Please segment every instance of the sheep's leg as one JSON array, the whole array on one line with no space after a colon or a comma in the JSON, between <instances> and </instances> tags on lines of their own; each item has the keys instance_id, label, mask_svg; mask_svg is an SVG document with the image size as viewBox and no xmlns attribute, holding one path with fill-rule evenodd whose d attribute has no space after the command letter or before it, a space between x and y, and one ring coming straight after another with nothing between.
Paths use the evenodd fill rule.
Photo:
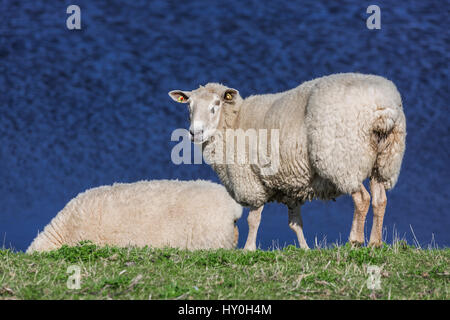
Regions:
<instances>
[{"instance_id":1,"label":"sheep's leg","mask_svg":"<svg viewBox=\"0 0 450 320\"><path fill-rule=\"evenodd\" d=\"M349 238L350 243L355 246L359 246L364 244L364 226L367 213L369 209L370 203L370 196L368 192L362 183L359 191L353 193L352 197L354 204L354 213L352 226Z\"/></svg>"},{"instance_id":2,"label":"sheep's leg","mask_svg":"<svg viewBox=\"0 0 450 320\"><path fill-rule=\"evenodd\" d=\"M379 182L372 178L370 182L370 188L372 196L373 219L373 223L369 242L369 246L380 247L382 244L382 230L383 222L387 200L385 189L383 184Z\"/></svg>"},{"instance_id":3,"label":"sheep's leg","mask_svg":"<svg viewBox=\"0 0 450 320\"><path fill-rule=\"evenodd\" d=\"M303 249L309 249L303 233L303 224L301 214L301 207L302 206L298 205L296 207L292 208L288 208L289 212L289 227L296 233L299 243L300 247Z\"/></svg>"},{"instance_id":4,"label":"sheep's leg","mask_svg":"<svg viewBox=\"0 0 450 320\"><path fill-rule=\"evenodd\" d=\"M264 206L255 209L251 209L247 218L249 229L247 240L243 250L247 250L252 251L256 250L256 242L257 234L260 223L261 217L261 213L262 211Z\"/></svg>"}]
</instances>

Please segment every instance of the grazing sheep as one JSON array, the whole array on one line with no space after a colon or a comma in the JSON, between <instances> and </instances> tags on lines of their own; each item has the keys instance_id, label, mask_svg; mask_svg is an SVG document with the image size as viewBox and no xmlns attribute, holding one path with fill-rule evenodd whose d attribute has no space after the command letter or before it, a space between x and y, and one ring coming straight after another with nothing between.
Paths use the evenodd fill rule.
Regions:
<instances>
[{"instance_id":1,"label":"grazing sheep","mask_svg":"<svg viewBox=\"0 0 450 320\"><path fill-rule=\"evenodd\" d=\"M242 99L237 90L215 83L210 83L191 92L175 90L168 93L175 101L189 104L191 122L190 131L194 143L202 144L204 157L216 172L232 197L239 203L251 209L248 217L249 231L245 249L254 250L256 246L256 237L263 206L266 202L277 201L286 204L289 210L289 226L296 233L301 247L308 248L304 237L300 206L307 200L318 199L329 200L343 194L351 194L355 206L354 217L349 239L352 244L364 244L364 224L371 198L362 183L369 176L374 218L369 245L381 246L382 226L386 203L385 191L394 187L399 174L405 147L406 126L400 94L392 82L380 76L348 73L327 76L308 81L295 88L282 93L257 95ZM263 166L259 163L219 163L214 156L218 149L225 148L227 142L214 137L224 137L229 129L256 130L265 129L269 130L276 129L279 135L279 169L273 174L263 174Z\"/></svg>"},{"instance_id":2,"label":"grazing sheep","mask_svg":"<svg viewBox=\"0 0 450 320\"><path fill-rule=\"evenodd\" d=\"M74 245L83 240L89 240L98 245L130 246L173 247L192 249L233 248L237 246L238 232L235 222L242 215L242 207L231 198L223 186L207 181L154 180L126 184L122 183L90 189L70 201L34 240L26 252L55 250L64 244Z\"/></svg>"}]
</instances>

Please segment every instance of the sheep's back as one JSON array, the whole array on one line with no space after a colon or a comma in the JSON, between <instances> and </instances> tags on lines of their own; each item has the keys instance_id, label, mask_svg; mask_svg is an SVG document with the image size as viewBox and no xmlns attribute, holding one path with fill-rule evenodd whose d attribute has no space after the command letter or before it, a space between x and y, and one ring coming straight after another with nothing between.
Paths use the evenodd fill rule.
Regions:
<instances>
[{"instance_id":1,"label":"sheep's back","mask_svg":"<svg viewBox=\"0 0 450 320\"><path fill-rule=\"evenodd\" d=\"M234 221L240 217L242 209L234 200L229 197L224 187L214 183L200 180L194 181L154 180L126 184L122 183L117 183L111 186L104 186L88 190L70 201L66 206L52 221L40 236L45 237L46 230L50 232L54 230L61 235L60 244L74 245L82 240L90 240L99 245L134 246L146 246L159 247L168 246L192 249L209 248L232 247L234 238Z\"/></svg>"}]
</instances>

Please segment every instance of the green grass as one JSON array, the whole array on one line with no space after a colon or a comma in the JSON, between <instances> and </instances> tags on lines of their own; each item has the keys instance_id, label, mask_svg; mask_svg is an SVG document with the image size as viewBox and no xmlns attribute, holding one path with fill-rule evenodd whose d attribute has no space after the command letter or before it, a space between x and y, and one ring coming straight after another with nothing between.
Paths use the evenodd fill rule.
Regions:
<instances>
[{"instance_id":1,"label":"green grass","mask_svg":"<svg viewBox=\"0 0 450 320\"><path fill-rule=\"evenodd\" d=\"M0 249L0 299L290 299L449 299L450 261L450 249L418 249L401 242L378 249L363 248L352 248L348 245L306 251L290 246L281 250L246 252L239 250L211 250L189 251L169 249L97 247L88 242L75 247L66 247L47 253L35 253L31 255ZM68 289L66 283L69 276L66 269L73 264L79 266L81 271L81 289ZM367 289L368 269L370 264L381 268L381 290Z\"/></svg>"}]
</instances>

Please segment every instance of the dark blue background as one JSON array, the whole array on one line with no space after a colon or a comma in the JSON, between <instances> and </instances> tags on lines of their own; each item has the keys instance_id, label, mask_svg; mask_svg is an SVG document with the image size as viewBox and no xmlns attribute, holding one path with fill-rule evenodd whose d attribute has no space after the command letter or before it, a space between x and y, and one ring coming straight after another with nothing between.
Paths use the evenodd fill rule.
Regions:
<instances>
[{"instance_id":1,"label":"dark blue background","mask_svg":"<svg viewBox=\"0 0 450 320\"><path fill-rule=\"evenodd\" d=\"M101 1L73 0L69 1L0 1L0 244L23 251L34 237L69 200L85 189L111 183L166 178L218 180L208 165L173 165L169 153L176 143L170 141L171 131L189 126L187 108L171 101L166 93L173 89L190 90L208 82L220 82L238 89L244 97L254 93L276 92L294 87L306 80L336 72L358 72L379 74L394 81L402 95L408 130L406 154L397 187L389 193L385 223L387 240L391 242L394 232L412 242L411 224L419 243L430 244L433 233L438 246L449 246L449 169L448 70L449 34L448 1L184 1ZM327 243L346 242L352 221L353 208L350 196L342 196L335 202L311 202L303 207L305 233L310 246L326 237ZM269 203L264 211L258 241L263 248L294 243L294 234L287 226L287 210L281 205ZM69 31L66 27L66 7L74 3L81 7L82 31ZM366 29L367 8L371 3L381 6L381 30ZM240 221L240 247L245 241L247 231L245 215ZM370 231L372 217L370 212L366 229Z\"/></svg>"}]
</instances>

